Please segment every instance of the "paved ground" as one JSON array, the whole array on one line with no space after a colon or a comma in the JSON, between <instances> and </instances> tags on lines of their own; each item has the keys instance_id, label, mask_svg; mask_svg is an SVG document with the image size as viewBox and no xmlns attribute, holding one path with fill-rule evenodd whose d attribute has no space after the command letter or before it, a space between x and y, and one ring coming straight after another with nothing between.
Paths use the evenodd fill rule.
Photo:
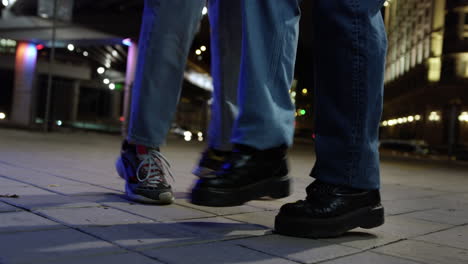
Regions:
<instances>
[{"instance_id":1,"label":"paved ground","mask_svg":"<svg viewBox=\"0 0 468 264\"><path fill-rule=\"evenodd\" d=\"M121 192L123 184L113 169L113 163L119 148L119 137L82 132L71 134L43 134L12 130L0 130L0 263L126 263L278 263L375 264L396 263L400 264L423 263L451 264L468 263L468 166L419 161L384 160L382 166L383 196L387 217L384 227L372 230L355 230L342 238L322 240L299 239L272 234L273 219L280 205L304 197L304 186L312 180L307 176L314 158L310 147L297 146L291 153L292 173L295 179L295 194L284 200L255 201L241 207L213 208L194 206L187 202L186 197L194 178L189 172L203 145L198 143L188 143L173 139L163 151L172 163L176 180L174 184L178 200L172 206L148 206L132 203L124 199Z\"/></svg>"}]
</instances>

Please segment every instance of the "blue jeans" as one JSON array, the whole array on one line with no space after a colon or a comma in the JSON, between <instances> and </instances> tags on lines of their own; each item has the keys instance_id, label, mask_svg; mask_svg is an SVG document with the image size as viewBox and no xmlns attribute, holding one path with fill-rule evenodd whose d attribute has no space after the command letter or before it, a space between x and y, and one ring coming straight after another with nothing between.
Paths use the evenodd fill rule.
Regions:
<instances>
[{"instance_id":1,"label":"blue jeans","mask_svg":"<svg viewBox=\"0 0 468 264\"><path fill-rule=\"evenodd\" d=\"M329 183L340 184L363 189L378 189L380 185L378 144L379 124L382 110L384 70L387 42L383 20L380 11L384 0L316 0L314 8L315 66L315 99L316 137L315 147L317 160L310 176Z\"/></svg>"},{"instance_id":2,"label":"blue jeans","mask_svg":"<svg viewBox=\"0 0 468 264\"><path fill-rule=\"evenodd\" d=\"M201 11L206 2L205 0L146 0L139 44L139 50L137 70L133 87L132 102L128 135L128 141L151 147L158 147L163 144L175 114L180 95L187 56L201 17ZM232 145L230 141L234 120L237 115L237 90L240 67L241 38L240 1L210 0L209 5L209 13L211 28L212 73L214 85L212 112L209 133L209 146L219 150L230 150Z\"/></svg>"},{"instance_id":3,"label":"blue jeans","mask_svg":"<svg viewBox=\"0 0 468 264\"><path fill-rule=\"evenodd\" d=\"M382 109L383 77L387 42L382 18L379 11L385 0L314 0L315 78L316 151L317 159L311 176L326 182L366 189L376 189L380 187L378 142L378 129ZM288 93L293 77L298 34L298 22L300 13L298 0L241 0L242 40L242 50L239 83L237 97L239 111L232 132L231 142L248 145L261 149L271 148L282 144L291 145L294 131L294 107ZM197 21L195 12L189 13L186 7L200 1L148 1L161 3L160 7L177 3L177 16L167 15L169 12L161 12L162 16L158 18L145 15L145 23L157 28L156 19L166 30L166 37L157 34L142 34L143 41L155 43L152 58L158 58L157 62L140 62L135 88L129 137L138 143L148 145L159 145L164 139L170 124L179 95L164 85L175 87L174 80L179 88L182 78L153 78L165 74L172 77L176 70L181 70L195 26L188 26L189 30L183 30L188 25L185 20ZM140 51L140 59L144 60L146 52L142 47ZM214 118L216 127L223 118ZM214 107L213 116L221 112ZM153 35L153 38L144 38L145 35ZM163 46L163 52L156 46ZM162 72L156 75L154 69Z\"/></svg>"}]
</instances>

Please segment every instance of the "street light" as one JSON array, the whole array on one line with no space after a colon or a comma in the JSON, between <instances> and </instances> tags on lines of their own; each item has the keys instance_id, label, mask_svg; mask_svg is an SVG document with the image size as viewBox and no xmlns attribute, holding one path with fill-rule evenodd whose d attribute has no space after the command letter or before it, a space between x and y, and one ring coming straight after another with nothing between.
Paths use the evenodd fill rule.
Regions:
<instances>
[{"instance_id":1,"label":"street light","mask_svg":"<svg viewBox=\"0 0 468 264\"><path fill-rule=\"evenodd\" d=\"M75 48L73 44L69 44L68 43L67 48L69 51L73 51Z\"/></svg>"},{"instance_id":2,"label":"street light","mask_svg":"<svg viewBox=\"0 0 468 264\"><path fill-rule=\"evenodd\" d=\"M6 118L6 114L2 112L0 112L0 120L4 120Z\"/></svg>"},{"instance_id":3,"label":"street light","mask_svg":"<svg viewBox=\"0 0 468 264\"><path fill-rule=\"evenodd\" d=\"M103 74L105 72L105 68L104 67L101 67L97 68L98 75L99 74Z\"/></svg>"},{"instance_id":4,"label":"street light","mask_svg":"<svg viewBox=\"0 0 468 264\"><path fill-rule=\"evenodd\" d=\"M103 79L103 81L104 84L109 84L110 82L111 81L107 78Z\"/></svg>"}]
</instances>

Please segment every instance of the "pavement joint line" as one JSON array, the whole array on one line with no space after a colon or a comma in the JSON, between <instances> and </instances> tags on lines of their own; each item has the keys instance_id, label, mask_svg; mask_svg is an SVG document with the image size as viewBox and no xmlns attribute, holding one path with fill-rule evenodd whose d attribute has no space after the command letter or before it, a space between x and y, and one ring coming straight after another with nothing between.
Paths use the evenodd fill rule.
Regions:
<instances>
[{"instance_id":1,"label":"pavement joint line","mask_svg":"<svg viewBox=\"0 0 468 264\"><path fill-rule=\"evenodd\" d=\"M468 252L468 249L464 248L457 247L445 244L437 243L437 242L421 240L414 238L410 239L407 240L411 241L413 241L422 242L428 244L432 244L434 245L446 247L461 250L467 252Z\"/></svg>"},{"instance_id":2,"label":"pavement joint line","mask_svg":"<svg viewBox=\"0 0 468 264\"><path fill-rule=\"evenodd\" d=\"M95 238L102 241L109 243L123 250L142 255L149 258L160 262L164 264L170 264L161 260L138 251L130 248L125 247L104 238L99 237L99 236L81 229L79 227L72 225L68 224L57 219L56 218L45 215L39 212L35 212L31 211L30 212L39 216L67 227L74 230L82 233Z\"/></svg>"},{"instance_id":3,"label":"pavement joint line","mask_svg":"<svg viewBox=\"0 0 468 264\"><path fill-rule=\"evenodd\" d=\"M427 233L421 234L415 236L411 236L406 239L409 239L414 240L419 237L428 235L440 232L446 231L457 228L461 227L468 226L468 224L466 223L458 225L450 225L449 227L434 231L432 231Z\"/></svg>"},{"instance_id":4,"label":"pavement joint line","mask_svg":"<svg viewBox=\"0 0 468 264\"><path fill-rule=\"evenodd\" d=\"M117 189L106 187L108 186L101 185L79 180L77 180L74 178L72 178L60 175L46 171L38 169L31 168L23 166L13 163L7 162L0 160L0 162L9 166L28 170L45 174L59 178L68 180L73 181L78 183L87 184L93 186L116 191L122 191Z\"/></svg>"},{"instance_id":5,"label":"pavement joint line","mask_svg":"<svg viewBox=\"0 0 468 264\"><path fill-rule=\"evenodd\" d=\"M172 248L176 248L190 246L200 245L217 243L218 242L226 242L236 240L253 238L266 236L270 234L266 234L264 235L241 235L231 238L222 238L218 239L214 238L209 239L190 242L183 242L178 244L176 243L167 245L153 246L145 246L139 247L135 250L144 251L159 249Z\"/></svg>"},{"instance_id":6,"label":"pavement joint line","mask_svg":"<svg viewBox=\"0 0 468 264\"><path fill-rule=\"evenodd\" d=\"M257 209L262 209L262 210L251 212L245 212L233 213L223 214L215 213L211 211L207 210L204 210L200 208L181 203L178 203L177 200L174 203L174 204L190 209L196 210L204 213L208 213L217 216L228 216L235 215L252 213L256 212L267 211L275 211L275 209L271 210L264 209L249 205L246 205L252 207L253 207ZM223 208L221 207L216 207L219 208Z\"/></svg>"},{"instance_id":7,"label":"pavement joint line","mask_svg":"<svg viewBox=\"0 0 468 264\"><path fill-rule=\"evenodd\" d=\"M392 214L388 214L387 216L404 216L406 214L421 212L430 211L436 209L442 209L439 207L432 207L434 208L420 209L418 211L418 209L405 212ZM427 221L429 220L424 220ZM384 206L385 208L385 205Z\"/></svg>"},{"instance_id":8,"label":"pavement joint line","mask_svg":"<svg viewBox=\"0 0 468 264\"><path fill-rule=\"evenodd\" d=\"M273 257L278 257L278 258L293 262L298 263L308 264L308 263L296 260L291 259L285 256L281 256L277 255L262 251L257 249L251 248L247 246L239 244L235 244L238 246L249 250Z\"/></svg>"}]
</instances>

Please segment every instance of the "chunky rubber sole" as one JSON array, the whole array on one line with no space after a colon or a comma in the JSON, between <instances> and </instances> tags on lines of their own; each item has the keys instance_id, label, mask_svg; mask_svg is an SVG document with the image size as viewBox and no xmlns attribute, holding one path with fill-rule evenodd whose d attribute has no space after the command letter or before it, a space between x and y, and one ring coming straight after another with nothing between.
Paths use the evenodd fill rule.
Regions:
<instances>
[{"instance_id":1,"label":"chunky rubber sole","mask_svg":"<svg viewBox=\"0 0 468 264\"><path fill-rule=\"evenodd\" d=\"M125 192L126 196L129 200L134 201L139 203L164 205L173 203L174 199L173 193L171 192L163 192L158 195L158 199L154 199L150 198L134 193L129 186L129 185L126 179L128 178L126 174L125 166L122 161L120 157L119 157L116 162L116 169L120 177L124 179L126 181L125 188Z\"/></svg>"},{"instance_id":2,"label":"chunky rubber sole","mask_svg":"<svg viewBox=\"0 0 468 264\"><path fill-rule=\"evenodd\" d=\"M367 229L375 228L384 224L384 208L380 205L373 207L368 207L362 208L344 215L332 218L320 219L314 219L303 217L294 217L278 214L275 219L275 233L289 236L311 238L328 238L341 236L348 231L359 227Z\"/></svg>"},{"instance_id":3,"label":"chunky rubber sole","mask_svg":"<svg viewBox=\"0 0 468 264\"><path fill-rule=\"evenodd\" d=\"M215 172L213 169L211 169L204 167L196 167L191 173L200 178L214 178L216 177Z\"/></svg>"},{"instance_id":4,"label":"chunky rubber sole","mask_svg":"<svg viewBox=\"0 0 468 264\"><path fill-rule=\"evenodd\" d=\"M291 179L287 176L279 178L279 177L266 179L262 181L239 188L228 189L212 188L195 188L192 190L191 201L193 204L205 206L217 207L238 206L252 200L267 196L276 199L283 198L289 196L291 192Z\"/></svg>"}]
</instances>

